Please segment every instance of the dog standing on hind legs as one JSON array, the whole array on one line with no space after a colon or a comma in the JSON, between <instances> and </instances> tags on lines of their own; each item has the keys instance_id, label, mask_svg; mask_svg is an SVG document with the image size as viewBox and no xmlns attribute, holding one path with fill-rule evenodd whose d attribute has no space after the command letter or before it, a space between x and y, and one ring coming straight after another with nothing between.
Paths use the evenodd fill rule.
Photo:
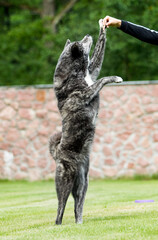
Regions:
<instances>
[{"instance_id":1,"label":"dog standing on hind legs","mask_svg":"<svg viewBox=\"0 0 158 240\"><path fill-rule=\"evenodd\" d=\"M56 224L61 224L67 200L71 192L75 202L74 210L75 214L76 223L82 223L82 214L84 201L88 185L89 155L94 136L96 123L95 124L98 113L99 105L99 92L105 84L112 83L118 83L123 82L121 78L116 76L104 77L96 81L97 78L100 72L104 56L106 37L106 33L103 27L103 22L101 18L99 21L100 28L99 37L90 60L89 54L92 43L92 36L86 35L81 41L75 42L71 42L67 40L63 51L59 58L54 75L54 89L58 102L58 106L62 119L62 132L52 136L50 140L50 152L56 162L56 177L55 177L57 197L58 197L58 209L57 213Z\"/></svg>"}]
</instances>

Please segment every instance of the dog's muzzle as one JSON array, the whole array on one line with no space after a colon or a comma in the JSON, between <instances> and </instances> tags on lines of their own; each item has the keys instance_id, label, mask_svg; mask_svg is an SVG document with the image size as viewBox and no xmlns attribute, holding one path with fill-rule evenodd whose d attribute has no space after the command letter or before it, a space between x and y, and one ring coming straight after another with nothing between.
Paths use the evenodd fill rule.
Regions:
<instances>
[{"instance_id":1,"label":"dog's muzzle","mask_svg":"<svg viewBox=\"0 0 158 240\"><path fill-rule=\"evenodd\" d=\"M83 46L86 53L89 54L93 41L92 37L88 34L81 40L81 43Z\"/></svg>"}]
</instances>

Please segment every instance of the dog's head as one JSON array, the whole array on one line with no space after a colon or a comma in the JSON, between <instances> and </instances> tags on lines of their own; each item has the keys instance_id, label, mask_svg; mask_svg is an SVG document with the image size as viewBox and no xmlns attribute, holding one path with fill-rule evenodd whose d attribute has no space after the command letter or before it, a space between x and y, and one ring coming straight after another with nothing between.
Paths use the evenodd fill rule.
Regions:
<instances>
[{"instance_id":1,"label":"dog's head","mask_svg":"<svg viewBox=\"0 0 158 240\"><path fill-rule=\"evenodd\" d=\"M88 35L87 35L80 41L72 42L69 40L67 40L66 45L65 43L64 49L59 58L56 68L54 76L54 84L57 86L61 85L62 82L69 78L73 77L77 77L78 74L85 76L87 71L89 58L89 54L92 44L92 37Z\"/></svg>"},{"instance_id":2,"label":"dog's head","mask_svg":"<svg viewBox=\"0 0 158 240\"><path fill-rule=\"evenodd\" d=\"M67 57L72 63L75 60L79 60L83 58L84 57L85 59L88 58L89 54L92 44L92 37L90 35L86 35L81 41L72 42L68 39L66 42L64 49L60 57L60 58L64 56L63 55Z\"/></svg>"}]
</instances>

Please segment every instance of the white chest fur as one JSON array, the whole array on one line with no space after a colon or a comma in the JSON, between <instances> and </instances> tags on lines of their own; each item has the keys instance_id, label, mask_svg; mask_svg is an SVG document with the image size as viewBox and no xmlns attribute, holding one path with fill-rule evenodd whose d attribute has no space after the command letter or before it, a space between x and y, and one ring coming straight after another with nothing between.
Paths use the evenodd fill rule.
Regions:
<instances>
[{"instance_id":1,"label":"white chest fur","mask_svg":"<svg viewBox=\"0 0 158 240\"><path fill-rule=\"evenodd\" d=\"M93 82L88 70L87 69L87 73L85 77L85 80L88 85L89 86L90 86L95 82Z\"/></svg>"}]
</instances>

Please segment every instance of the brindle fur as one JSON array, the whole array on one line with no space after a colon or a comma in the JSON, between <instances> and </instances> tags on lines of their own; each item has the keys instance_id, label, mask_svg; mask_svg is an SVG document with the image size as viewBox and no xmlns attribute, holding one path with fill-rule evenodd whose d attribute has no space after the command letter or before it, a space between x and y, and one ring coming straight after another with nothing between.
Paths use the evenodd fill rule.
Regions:
<instances>
[{"instance_id":1,"label":"brindle fur","mask_svg":"<svg viewBox=\"0 0 158 240\"><path fill-rule=\"evenodd\" d=\"M56 221L56 224L61 224L66 203L71 192L75 202L74 210L75 214L76 223L82 223L82 214L84 201L88 185L89 155L94 136L97 116L99 107L99 92L105 84L115 82L122 82L121 78L116 76L106 77L96 80L100 72L103 60L106 38L106 34L102 26L102 20L100 20L100 31L98 40L91 58L89 60L89 54L92 43L92 37L88 35L84 37L81 41L71 43L68 39L57 64L54 76L54 88L58 102L58 106L62 119L62 132L51 137L50 142L50 152L56 162L56 177L55 177L57 197L58 197L58 209ZM88 85L86 81L89 72L91 83Z\"/></svg>"}]
</instances>

